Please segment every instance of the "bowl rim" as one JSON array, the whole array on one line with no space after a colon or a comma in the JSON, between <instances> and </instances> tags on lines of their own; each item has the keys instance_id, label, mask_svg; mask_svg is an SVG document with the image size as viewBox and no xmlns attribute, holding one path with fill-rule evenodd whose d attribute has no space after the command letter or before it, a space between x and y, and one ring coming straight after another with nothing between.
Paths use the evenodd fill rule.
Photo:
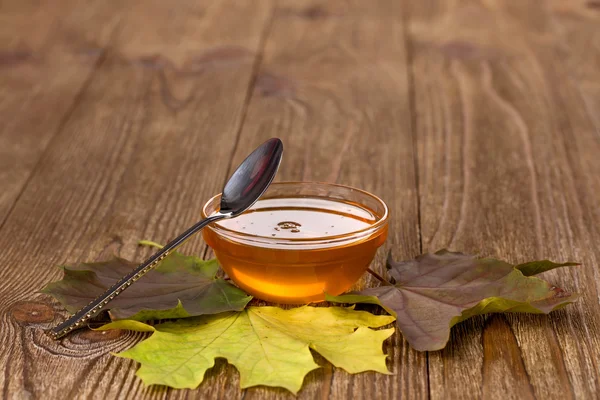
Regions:
<instances>
[{"instance_id":1,"label":"bowl rim","mask_svg":"<svg viewBox=\"0 0 600 400\"><path fill-rule=\"evenodd\" d=\"M389 216L389 208L385 202L379 197L365 190L350 186L334 183L315 181L282 181L280 182L274 182L269 186L300 185L311 185L335 187L359 192L373 199L382 205L384 212L375 223L363 229L347 232L342 234L323 237L299 238L283 238L252 234L219 226L214 223L209 224L205 229L209 229L222 236L234 241L249 241L256 244L265 243L273 244L278 243L284 243L288 245L300 244L317 244L322 243L331 245L339 242L341 244L349 240L353 241L369 236L385 227L388 222ZM203 206L201 212L203 219L208 216L206 211L207 207L223 194L219 193L208 200Z\"/></svg>"}]
</instances>

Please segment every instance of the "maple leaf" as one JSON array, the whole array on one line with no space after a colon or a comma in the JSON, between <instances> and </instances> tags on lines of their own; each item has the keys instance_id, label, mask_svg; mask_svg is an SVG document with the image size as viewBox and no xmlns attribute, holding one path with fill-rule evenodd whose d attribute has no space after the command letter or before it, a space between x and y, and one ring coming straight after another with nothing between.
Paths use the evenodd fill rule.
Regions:
<instances>
[{"instance_id":1,"label":"maple leaf","mask_svg":"<svg viewBox=\"0 0 600 400\"><path fill-rule=\"evenodd\" d=\"M215 259L206 261L194 256L185 256L174 251L159 264L106 306L112 319L129 319L142 320L177 318L208 314L214 314L227 311L242 310L252 298L238 288L215 276L219 266ZM135 268L137 264L118 257L106 262L84 263L72 266L62 266L65 275L62 280L48 284L42 291L53 296L70 312L74 312L86 305Z\"/></svg>"},{"instance_id":2,"label":"maple leaf","mask_svg":"<svg viewBox=\"0 0 600 400\"><path fill-rule=\"evenodd\" d=\"M411 346L420 351L430 351L442 349L448 343L451 326L475 315L502 312L548 313L574 301L579 296L567 292L531 275L562 266L579 265L575 263L558 264L547 260L532 262L515 266L493 258L477 258L471 255L441 250L435 253L424 254L411 261L398 262L388 259L389 273L394 284L337 296L327 296L328 301L340 303L361 303L378 304L391 314L397 317L397 325Z\"/></svg>"},{"instance_id":3,"label":"maple leaf","mask_svg":"<svg viewBox=\"0 0 600 400\"><path fill-rule=\"evenodd\" d=\"M393 322L395 318L341 307L313 307L305 306L288 310L265 306L261 307L250 307L243 311L191 318L161 324L154 327L136 321L124 320L108 324L99 329L126 329L140 331L153 331L152 336L134 347L116 355L134 360L142 364L136 374L148 385L157 384L180 388L195 388L202 382L206 370L212 367L216 357L224 357L239 370L241 388L262 385L283 387L295 393L300 389L305 375L319 366L314 361L309 348L315 350L334 365L354 374L368 370L389 374L385 362L386 356L382 351L382 342L392 335L395 328L372 330Z\"/></svg>"}]
</instances>

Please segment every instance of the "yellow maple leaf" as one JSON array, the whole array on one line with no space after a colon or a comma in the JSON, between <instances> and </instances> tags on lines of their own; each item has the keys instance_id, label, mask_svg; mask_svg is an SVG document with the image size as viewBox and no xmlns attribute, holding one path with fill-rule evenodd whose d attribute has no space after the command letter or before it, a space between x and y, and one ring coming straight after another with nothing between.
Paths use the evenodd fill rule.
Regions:
<instances>
[{"instance_id":1,"label":"yellow maple leaf","mask_svg":"<svg viewBox=\"0 0 600 400\"><path fill-rule=\"evenodd\" d=\"M154 332L151 337L132 348L116 355L135 360L142 365L136 374L148 385L153 384L167 385L176 388L195 388L202 382L206 370L212 367L216 357L224 357L239 370L241 388L262 385L283 387L294 393L298 392L307 373L319 367L314 361L309 348L315 350L334 365L352 373L367 371L389 373L385 363L386 356L382 351L382 342L393 334L395 328L372 330L393 322L395 318L391 316L383 316L341 307L313 307L305 306L288 310L272 307L250 307L243 311L191 318L161 324L155 327L136 321L124 320L111 323L100 329L125 329Z\"/></svg>"}]
</instances>

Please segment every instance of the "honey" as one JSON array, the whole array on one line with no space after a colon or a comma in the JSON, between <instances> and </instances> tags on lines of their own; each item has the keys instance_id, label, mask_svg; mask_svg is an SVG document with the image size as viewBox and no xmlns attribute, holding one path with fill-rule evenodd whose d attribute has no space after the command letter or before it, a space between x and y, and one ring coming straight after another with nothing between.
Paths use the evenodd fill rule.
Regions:
<instances>
[{"instance_id":1,"label":"honey","mask_svg":"<svg viewBox=\"0 0 600 400\"><path fill-rule=\"evenodd\" d=\"M218 260L227 274L239 287L258 298L279 303L300 304L325 300L325 293L336 295L348 290L367 269L377 250L385 241L387 234L387 209L377 210L359 202L336 198L288 194L288 196L266 197L260 200L247 212L235 218L216 222L203 231L204 239L213 249ZM213 213L205 207L206 215Z\"/></svg>"}]
</instances>

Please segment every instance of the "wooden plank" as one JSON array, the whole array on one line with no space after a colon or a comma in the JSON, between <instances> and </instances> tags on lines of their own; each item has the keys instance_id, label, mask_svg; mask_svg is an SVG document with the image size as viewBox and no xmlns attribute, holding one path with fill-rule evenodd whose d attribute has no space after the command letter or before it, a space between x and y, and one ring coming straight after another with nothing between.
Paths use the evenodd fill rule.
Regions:
<instances>
[{"instance_id":1,"label":"wooden plank","mask_svg":"<svg viewBox=\"0 0 600 400\"><path fill-rule=\"evenodd\" d=\"M553 0L547 3L547 10L550 16L553 29L560 40L561 50L567 66L567 72L578 85L587 106L588 111L596 126L600 127L600 85L600 72L598 66L600 62L600 18L600 2L587 0L576 0L568 2Z\"/></svg>"},{"instance_id":2,"label":"wooden plank","mask_svg":"<svg viewBox=\"0 0 600 400\"><path fill-rule=\"evenodd\" d=\"M246 150L273 136L281 137L285 145L284 159L277 180L296 180L336 182L365 189L382 197L390 206L392 215L390 237L372 267L383 274L385 254L391 249L396 258L414 257L419 251L416 187L415 180L402 15L400 3L392 1L354 2L310 1L284 2L277 8L238 147L232 165L240 163ZM298 397L303 399L324 398L346 399L379 398L427 398L426 355L412 351L398 333L385 346L393 376L369 373L352 376L325 363L325 367L308 375ZM246 390L244 399L266 399L295 398L287 391L259 388ZM367 273L356 287L376 284ZM238 398L237 393L223 389L224 398ZM226 387L238 386L236 378L229 380Z\"/></svg>"},{"instance_id":3,"label":"wooden plank","mask_svg":"<svg viewBox=\"0 0 600 400\"><path fill-rule=\"evenodd\" d=\"M78 332L59 342L50 341L41 331L65 317L57 305L35 291L61 275L55 264L105 258L114 253L130 258L136 257L137 239L150 238L162 243L198 219L203 202L219 190L224 181L237 138L263 30L269 18L271 7L269 2L227 0L206 4L190 1L179 2L176 8L163 1L127 3L128 9L102 64L78 101L72 113L50 145L0 233L0 318L1 322L0 387L3 398L143 398L165 397L166 388L145 388L135 376L135 363L108 354L130 346L142 336L118 331L105 334L88 331ZM184 251L201 253L203 245L198 237ZM209 377L205 392L215 390L215 379ZM178 391L177 396L185 396L190 392Z\"/></svg>"},{"instance_id":4,"label":"wooden plank","mask_svg":"<svg viewBox=\"0 0 600 400\"><path fill-rule=\"evenodd\" d=\"M431 398L595 398L599 392L600 273L598 267L599 214L600 166L597 162L600 140L577 87L570 80L546 14L539 11L539 1L504 2L489 0L464 2L431 1L410 3L410 35L413 83L415 93L416 129L423 248L427 251L447 247L457 250L497 256L515 262L538 258L582 261L583 267L550 271L543 277L562 287L583 294L579 302L549 316L510 315L479 318L460 324L453 330L451 343L444 351L431 353L429 359Z\"/></svg>"},{"instance_id":5,"label":"wooden plank","mask_svg":"<svg viewBox=\"0 0 600 400\"><path fill-rule=\"evenodd\" d=\"M66 1L58 5L50 1L41 2L9 1L3 3L0 9L0 97L0 117L2 121L0 128L0 200L0 227L23 189L42 153L68 116L102 56L102 49L107 43L120 17L119 6L113 5L111 13L106 13L108 5L102 2L84 5Z\"/></svg>"}]
</instances>

